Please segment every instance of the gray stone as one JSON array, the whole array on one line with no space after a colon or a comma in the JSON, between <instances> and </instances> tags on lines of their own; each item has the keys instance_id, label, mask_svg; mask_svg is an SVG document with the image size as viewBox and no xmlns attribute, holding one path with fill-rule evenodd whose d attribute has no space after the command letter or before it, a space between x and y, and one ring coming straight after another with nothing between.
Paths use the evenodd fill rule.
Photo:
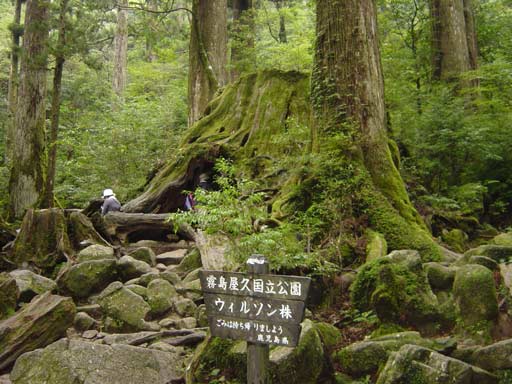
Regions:
<instances>
[{"instance_id":1,"label":"gray stone","mask_svg":"<svg viewBox=\"0 0 512 384\"><path fill-rule=\"evenodd\" d=\"M19 356L26 352L32 351L38 348L44 347L65 335L67 329L72 325L76 310L76 308L71 298L53 295L48 292L44 294L36 297L20 311L0 323L0 372L11 366Z\"/></svg>"},{"instance_id":2,"label":"gray stone","mask_svg":"<svg viewBox=\"0 0 512 384\"><path fill-rule=\"evenodd\" d=\"M94 244L80 251L77 256L77 261L80 263L85 261L98 260L105 260L103 259L115 260L114 251L113 247L98 244Z\"/></svg>"},{"instance_id":3,"label":"gray stone","mask_svg":"<svg viewBox=\"0 0 512 384\"><path fill-rule=\"evenodd\" d=\"M97 384L167 384L181 378L183 374L184 360L180 354L169 351L162 351L125 345L105 345L79 340L71 340L63 339L42 350L40 350L26 354L19 358L11 374L12 384L31 384L40 383L63 384L77 384L82 383Z\"/></svg>"},{"instance_id":4,"label":"gray stone","mask_svg":"<svg viewBox=\"0 0 512 384\"><path fill-rule=\"evenodd\" d=\"M100 295L99 302L105 314L115 320L121 323L119 327L120 329L131 330L137 330L144 329L146 326L145 318L151 309L149 305L145 302L143 298L123 286L119 286L120 282L115 282L110 286Z\"/></svg>"},{"instance_id":5,"label":"gray stone","mask_svg":"<svg viewBox=\"0 0 512 384\"><path fill-rule=\"evenodd\" d=\"M191 300L192 299L175 297L173 301L173 306L176 313L181 316L184 317L194 316L196 311L197 307L193 301Z\"/></svg>"},{"instance_id":6,"label":"gray stone","mask_svg":"<svg viewBox=\"0 0 512 384\"><path fill-rule=\"evenodd\" d=\"M59 278L57 282L60 289L65 292L69 292L73 297L82 298L88 297L95 292L99 292L109 284L117 279L116 260L94 260L87 261L68 267L66 271Z\"/></svg>"},{"instance_id":7,"label":"gray stone","mask_svg":"<svg viewBox=\"0 0 512 384\"><path fill-rule=\"evenodd\" d=\"M99 332L96 330L88 330L82 333L82 337L86 339L94 339L98 336Z\"/></svg>"},{"instance_id":8,"label":"gray stone","mask_svg":"<svg viewBox=\"0 0 512 384\"><path fill-rule=\"evenodd\" d=\"M143 261L137 260L130 256L126 255L119 259L118 264L118 270L120 275L124 281L132 279L137 278L147 273L152 272L151 266L147 263Z\"/></svg>"},{"instance_id":9,"label":"gray stone","mask_svg":"<svg viewBox=\"0 0 512 384\"><path fill-rule=\"evenodd\" d=\"M185 276L182 281L184 282L182 283L188 283L199 279L199 274L202 269L203 268L199 268L197 269L192 271Z\"/></svg>"},{"instance_id":10,"label":"gray stone","mask_svg":"<svg viewBox=\"0 0 512 384\"><path fill-rule=\"evenodd\" d=\"M197 327L197 320L194 318L196 317L187 317L177 320L175 324L177 329L192 329Z\"/></svg>"},{"instance_id":11,"label":"gray stone","mask_svg":"<svg viewBox=\"0 0 512 384\"><path fill-rule=\"evenodd\" d=\"M377 384L398 384L409 383L436 384L498 384L498 380L496 376L479 368L441 354L429 349L413 345L404 345L399 351L392 354L386 364L377 381Z\"/></svg>"},{"instance_id":12,"label":"gray stone","mask_svg":"<svg viewBox=\"0 0 512 384\"><path fill-rule=\"evenodd\" d=\"M147 297L147 288L143 286L135 284L128 284L124 286L133 292L146 299Z\"/></svg>"},{"instance_id":13,"label":"gray stone","mask_svg":"<svg viewBox=\"0 0 512 384\"><path fill-rule=\"evenodd\" d=\"M153 314L162 314L171 309L173 304L173 299L178 295L175 289L168 281L161 279L157 279L150 282L147 289L148 301L150 307Z\"/></svg>"},{"instance_id":14,"label":"gray stone","mask_svg":"<svg viewBox=\"0 0 512 384\"><path fill-rule=\"evenodd\" d=\"M139 340L149 338L155 337L156 339L160 334L159 332L151 331L145 331L143 332L132 333L124 334L110 334L106 335L103 339L104 343L108 345L119 344L124 344L129 345L134 343Z\"/></svg>"},{"instance_id":15,"label":"gray stone","mask_svg":"<svg viewBox=\"0 0 512 384\"><path fill-rule=\"evenodd\" d=\"M128 255L132 257L137 260L143 261L150 265L151 266L155 266L156 264L157 258L154 252L151 248L147 247L140 247L130 252Z\"/></svg>"},{"instance_id":16,"label":"gray stone","mask_svg":"<svg viewBox=\"0 0 512 384\"><path fill-rule=\"evenodd\" d=\"M201 305L197 307L195 315L197 322L198 326L201 327L207 327L208 325L208 318L206 310L206 306L202 303Z\"/></svg>"},{"instance_id":17,"label":"gray stone","mask_svg":"<svg viewBox=\"0 0 512 384\"><path fill-rule=\"evenodd\" d=\"M27 270L15 270L8 273L15 279L20 292L20 300L23 302L27 302L31 300L34 296L47 292L51 292L57 289L57 284L52 280L42 276L36 274L31 271Z\"/></svg>"},{"instance_id":18,"label":"gray stone","mask_svg":"<svg viewBox=\"0 0 512 384\"><path fill-rule=\"evenodd\" d=\"M83 312L78 312L75 316L73 324L76 330L80 332L81 332L93 329L97 326L97 322L90 316L87 313Z\"/></svg>"},{"instance_id":19,"label":"gray stone","mask_svg":"<svg viewBox=\"0 0 512 384\"><path fill-rule=\"evenodd\" d=\"M187 251L186 249L179 249L169 252L163 253L157 256L156 259L157 262L162 263L166 265L176 265L180 264L182 260L183 260Z\"/></svg>"},{"instance_id":20,"label":"gray stone","mask_svg":"<svg viewBox=\"0 0 512 384\"><path fill-rule=\"evenodd\" d=\"M478 348L472 353L471 361L476 365L486 370L493 371L504 369L512 369L512 339L508 339L486 346Z\"/></svg>"},{"instance_id":21,"label":"gray stone","mask_svg":"<svg viewBox=\"0 0 512 384\"><path fill-rule=\"evenodd\" d=\"M181 280L177 273L167 270L163 272L160 272L159 276L163 279L168 281L173 285L175 285L181 282Z\"/></svg>"}]
</instances>

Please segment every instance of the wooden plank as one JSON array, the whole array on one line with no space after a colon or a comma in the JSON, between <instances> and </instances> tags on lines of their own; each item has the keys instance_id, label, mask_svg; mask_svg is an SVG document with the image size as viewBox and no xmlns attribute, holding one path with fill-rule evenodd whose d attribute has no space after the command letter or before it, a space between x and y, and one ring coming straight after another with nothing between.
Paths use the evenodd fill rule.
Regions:
<instances>
[{"instance_id":1,"label":"wooden plank","mask_svg":"<svg viewBox=\"0 0 512 384\"><path fill-rule=\"evenodd\" d=\"M256 344L269 345L275 345L293 347L297 345L299 339L301 327L300 324L292 324L286 323L278 324L268 321L241 319L225 316L209 316L208 318L211 335L223 338L228 338L236 340L245 340Z\"/></svg>"},{"instance_id":2,"label":"wooden plank","mask_svg":"<svg viewBox=\"0 0 512 384\"><path fill-rule=\"evenodd\" d=\"M204 293L204 299L208 316L227 316L242 319L259 320L277 323L285 323L300 324L304 316L305 304L301 301L274 299L269 299L262 297L246 297L230 295Z\"/></svg>"},{"instance_id":3,"label":"wooden plank","mask_svg":"<svg viewBox=\"0 0 512 384\"><path fill-rule=\"evenodd\" d=\"M227 294L241 296L247 296L269 298L304 301L306 300L311 280L310 278L295 276L263 274L254 274L204 270L199 273L203 292L208 293Z\"/></svg>"}]
</instances>

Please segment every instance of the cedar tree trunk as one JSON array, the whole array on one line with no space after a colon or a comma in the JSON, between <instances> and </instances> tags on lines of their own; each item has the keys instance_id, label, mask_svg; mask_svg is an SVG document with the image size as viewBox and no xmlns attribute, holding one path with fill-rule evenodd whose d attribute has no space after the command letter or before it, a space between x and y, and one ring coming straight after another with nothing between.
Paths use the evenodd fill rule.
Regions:
<instances>
[{"instance_id":1,"label":"cedar tree trunk","mask_svg":"<svg viewBox=\"0 0 512 384\"><path fill-rule=\"evenodd\" d=\"M45 0L29 0L26 5L25 22L25 31L21 61L20 82L18 94L18 102L16 110L13 161L9 184L11 216L18 218L22 216L27 208L37 203L43 188L44 175L43 171L44 167L46 100L47 55L48 33L49 29L48 18L50 2Z\"/></svg>"}]
</instances>

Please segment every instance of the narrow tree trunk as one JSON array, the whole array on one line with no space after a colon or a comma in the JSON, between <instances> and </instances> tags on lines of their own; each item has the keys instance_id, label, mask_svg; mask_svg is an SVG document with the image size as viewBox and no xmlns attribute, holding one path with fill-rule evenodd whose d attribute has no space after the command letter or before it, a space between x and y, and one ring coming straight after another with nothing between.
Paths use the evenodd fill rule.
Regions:
<instances>
[{"instance_id":1,"label":"narrow tree trunk","mask_svg":"<svg viewBox=\"0 0 512 384\"><path fill-rule=\"evenodd\" d=\"M400 175L393 162L389 148L386 130L386 117L384 103L384 87L377 33L376 16L376 5L374 0L317 0L317 35L315 59L312 81L312 98L315 121L313 132L313 145L316 151L323 151L326 145L341 134L351 142L345 149L352 163L363 176L368 171L369 176L365 186L357 193L359 204L364 205L371 224L385 235L392 248L417 242L425 253L437 254L433 243L424 230L424 225L410 202ZM360 206L353 211L362 211Z\"/></svg>"},{"instance_id":2,"label":"narrow tree trunk","mask_svg":"<svg viewBox=\"0 0 512 384\"><path fill-rule=\"evenodd\" d=\"M128 7L128 0L121 0L117 15L117 26L114 44L115 45L113 77L113 90L117 95L121 96L126 87L127 81L127 59L128 37L128 31L127 10L122 7Z\"/></svg>"},{"instance_id":3,"label":"narrow tree trunk","mask_svg":"<svg viewBox=\"0 0 512 384\"><path fill-rule=\"evenodd\" d=\"M233 33L234 37L232 41L231 54L231 80L234 81L240 76L241 68L243 66L243 62L252 58L252 52L247 55L247 50L251 51L254 47L254 26L255 28L254 17L252 10L252 0L233 0L232 3L233 25Z\"/></svg>"},{"instance_id":4,"label":"narrow tree trunk","mask_svg":"<svg viewBox=\"0 0 512 384\"><path fill-rule=\"evenodd\" d=\"M20 38L22 34L21 19L22 0L16 0L15 5L15 11L13 23L11 30L12 39L11 56L11 63L8 90L8 110L9 116L8 129L6 139L6 155L9 162L12 158L12 152L14 136L14 121L15 117L18 88L19 55L20 45Z\"/></svg>"},{"instance_id":5,"label":"narrow tree trunk","mask_svg":"<svg viewBox=\"0 0 512 384\"><path fill-rule=\"evenodd\" d=\"M432 44L433 78L446 81L452 81L458 77L463 72L476 68L476 58L477 52L473 15L470 1L458 0L431 0L430 5L432 25Z\"/></svg>"},{"instance_id":6,"label":"narrow tree trunk","mask_svg":"<svg viewBox=\"0 0 512 384\"><path fill-rule=\"evenodd\" d=\"M148 24L148 28L149 30L146 36L146 54L145 54L147 62L152 62L156 60L156 55L154 49L155 38L156 28L156 18L155 14L150 12L148 16L149 17ZM150 11L158 11L158 4L156 0L147 0L147 6Z\"/></svg>"},{"instance_id":7,"label":"narrow tree trunk","mask_svg":"<svg viewBox=\"0 0 512 384\"><path fill-rule=\"evenodd\" d=\"M278 35L280 44L281 43L287 43L287 36L286 29L285 18L281 11L282 7L282 0L274 0L275 4L279 14L279 33Z\"/></svg>"},{"instance_id":8,"label":"narrow tree trunk","mask_svg":"<svg viewBox=\"0 0 512 384\"><path fill-rule=\"evenodd\" d=\"M189 125L191 125L201 117L207 105L219 87L225 85L227 81L227 0L193 0L191 33L189 55L189 79L188 83Z\"/></svg>"},{"instance_id":9,"label":"narrow tree trunk","mask_svg":"<svg viewBox=\"0 0 512 384\"><path fill-rule=\"evenodd\" d=\"M24 42L21 60L20 82L18 96L18 102L16 111L13 162L9 186L11 215L16 218L21 217L27 208L36 204L43 188L43 174L45 141L46 97L47 57L49 1L41 0L28 0L26 5Z\"/></svg>"},{"instance_id":10,"label":"narrow tree trunk","mask_svg":"<svg viewBox=\"0 0 512 384\"><path fill-rule=\"evenodd\" d=\"M56 171L57 151L57 143L59 127L61 88L63 69L65 61L64 51L66 43L66 23L65 18L68 6L69 0L62 0L60 8L58 40L56 50L56 61L53 80L52 102L51 109L51 124L49 148L47 169L44 192L41 204L41 208L51 208L54 204L54 184Z\"/></svg>"}]
</instances>

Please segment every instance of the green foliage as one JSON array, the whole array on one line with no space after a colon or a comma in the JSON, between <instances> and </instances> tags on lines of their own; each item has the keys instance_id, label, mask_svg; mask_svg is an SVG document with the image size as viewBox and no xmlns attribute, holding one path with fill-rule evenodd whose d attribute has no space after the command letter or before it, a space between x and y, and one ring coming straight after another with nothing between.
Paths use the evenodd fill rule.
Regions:
<instances>
[{"instance_id":1,"label":"green foliage","mask_svg":"<svg viewBox=\"0 0 512 384\"><path fill-rule=\"evenodd\" d=\"M305 253L303 241L297 238L298 228L291 224L286 224L276 227L268 212L263 193L256 192L257 184L241 176L232 162L224 159L219 159L215 166L217 190L210 191L199 188L195 191L196 209L192 211L172 213L169 219L177 226L182 223L193 224L208 233L224 235L229 241L229 253L233 259L240 263L244 263L250 255L255 253L264 254L269 260L270 265L273 270L291 270L299 268L309 270L321 267L314 254Z\"/></svg>"}]
</instances>

